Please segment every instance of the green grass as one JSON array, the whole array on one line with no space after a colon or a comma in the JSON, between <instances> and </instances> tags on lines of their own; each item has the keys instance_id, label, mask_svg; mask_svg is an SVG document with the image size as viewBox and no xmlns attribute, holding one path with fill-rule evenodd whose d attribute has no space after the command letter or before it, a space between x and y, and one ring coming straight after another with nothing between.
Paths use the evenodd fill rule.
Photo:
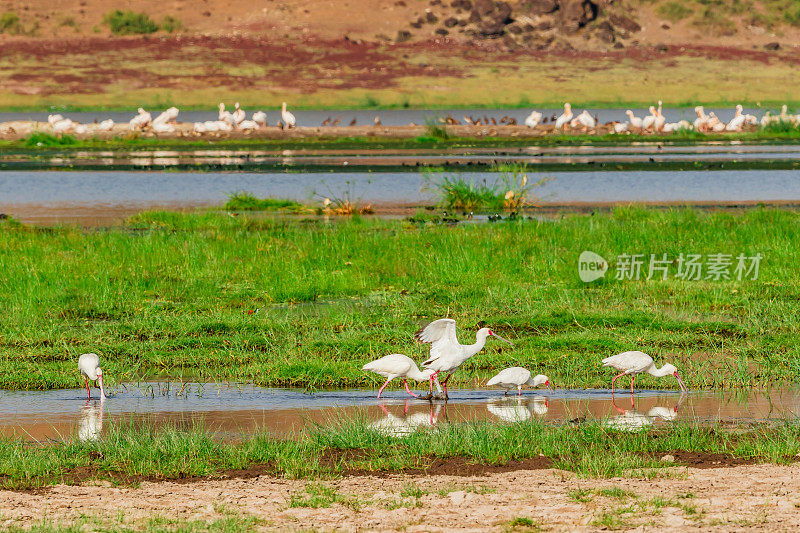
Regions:
<instances>
[{"instance_id":1,"label":"green grass","mask_svg":"<svg viewBox=\"0 0 800 533\"><path fill-rule=\"evenodd\" d=\"M657 7L656 12L671 22L677 22L686 18L694 12L694 9L686 6L685 3L674 1L661 4Z\"/></svg>"},{"instance_id":2,"label":"green grass","mask_svg":"<svg viewBox=\"0 0 800 533\"><path fill-rule=\"evenodd\" d=\"M115 10L107 13L103 18L103 22L108 25L112 33L116 35L149 34L158 31L159 27L147 14L130 11Z\"/></svg>"},{"instance_id":3,"label":"green grass","mask_svg":"<svg viewBox=\"0 0 800 533\"><path fill-rule=\"evenodd\" d=\"M556 426L536 421L501 425L481 423L440 424L435 431L421 430L404 437L393 437L381 433L362 420L340 420L308 430L295 440L280 440L266 434L254 434L239 442L216 440L200 426L186 431L168 427L153 428L146 424L123 423L111 425L98 442L69 441L44 445L0 438L0 487L22 489L62 483L84 482L87 476L129 485L143 479L180 479L192 477L216 477L228 471L261 465L265 474L310 479L305 489L290 495L287 506L318 508L340 503L355 509L365 503L356 496L341 494L317 479L334 477L348 470L392 472L408 469L423 469L440 459L456 457L479 464L503 464L510 461L543 456L553 458L554 467L575 472L581 477L598 478L675 476L673 466L657 459L660 454L677 451L723 453L760 462L789 463L800 450L800 429L791 422L733 433L725 429L682 424L635 433L618 432L596 423ZM569 493L573 500L584 503L597 498L628 505L641 501L636 495L618 486L592 492ZM390 507L414 507L427 492L414 485L405 486L398 501L389 502ZM482 495L492 491L481 487L465 488Z\"/></svg>"},{"instance_id":4,"label":"green grass","mask_svg":"<svg viewBox=\"0 0 800 533\"><path fill-rule=\"evenodd\" d=\"M308 207L294 200L269 198L258 198L247 192L239 192L230 194L228 199L223 208L230 211L282 211L298 213L310 211Z\"/></svg>"},{"instance_id":5,"label":"green grass","mask_svg":"<svg viewBox=\"0 0 800 533\"><path fill-rule=\"evenodd\" d=\"M796 341L800 320L793 307L800 294L795 263L800 215L794 211L759 208L739 213L690 209L653 210L632 206L592 215L565 214L553 221L524 220L455 226L357 218L332 222L205 211L195 213L143 212L119 228L98 232L71 227L37 228L0 220L0 300L5 303L0 329L0 387L8 389L44 389L82 386L74 363L82 352L100 353L108 384L125 382L156 374L272 385L319 387L373 386L377 378L358 370L366 362L396 351L423 361L427 348L412 341L412 333L426 322L446 315L456 319L464 342L484 323L515 343L513 350L494 342L460 368L451 381L464 384L488 378L500 367L525 366L547 375L564 387L607 387L612 375L598 364L601 358L626 350L641 349L660 361L674 362L692 389L790 385L800 379L800 353ZM686 281L675 278L675 263L667 280L616 280L613 275L616 256L624 253L659 254L762 254L759 279ZM584 285L577 276L578 255L588 248L612 262L612 269L603 281ZM675 387L674 381L644 377L640 387Z\"/></svg>"},{"instance_id":6,"label":"green grass","mask_svg":"<svg viewBox=\"0 0 800 533\"><path fill-rule=\"evenodd\" d=\"M4 12L0 17L0 33L9 34L18 34L23 32L23 31L19 16L13 12Z\"/></svg>"}]
</instances>

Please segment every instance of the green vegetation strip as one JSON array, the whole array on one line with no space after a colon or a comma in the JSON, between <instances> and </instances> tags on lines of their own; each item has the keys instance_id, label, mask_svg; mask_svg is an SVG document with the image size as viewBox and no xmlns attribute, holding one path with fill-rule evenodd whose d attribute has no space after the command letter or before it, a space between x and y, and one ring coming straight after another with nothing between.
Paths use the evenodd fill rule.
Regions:
<instances>
[{"instance_id":1,"label":"green vegetation strip","mask_svg":"<svg viewBox=\"0 0 800 533\"><path fill-rule=\"evenodd\" d=\"M239 443L216 440L204 429L183 430L151 427L124 423L110 428L98 442L71 441L47 445L36 445L8 439L0 440L0 485L5 488L24 489L64 482L75 483L97 478L129 483L145 479L180 479L226 475L267 474L294 477L325 477L355 472L424 471L438 459L461 458L466 464L499 465L530 459L551 458L553 467L573 471L585 477L658 476L660 470L676 464L660 460L664 454L688 452L725 455L755 462L789 463L800 450L800 429L791 423L734 434L726 430L682 424L636 433L617 432L595 423L572 426L553 426L538 422L497 425L482 423L444 424L434 430L420 430L402 438L383 435L362 421L350 420L307 431L295 440L280 440L265 434L256 434Z\"/></svg>"},{"instance_id":2,"label":"green vegetation strip","mask_svg":"<svg viewBox=\"0 0 800 533\"><path fill-rule=\"evenodd\" d=\"M637 348L676 365L692 389L790 386L800 378L797 251L800 240L800 215L795 211L759 209L738 213L677 209L661 211L631 206L592 215L566 214L553 220L518 220L487 224L442 225L418 217L419 222L341 217L331 221L299 215L241 214L234 218L223 212L145 212L115 230L87 231L73 227L41 228L24 226L11 219L0 221L0 297L0 387L7 389L47 389L83 386L75 364L80 353L100 353L107 385L129 382L153 375L312 388L376 386L377 378L359 370L364 363L390 353L404 353L421 362L429 350L413 341L412 334L424 323L446 315L457 320L461 342L469 342L484 323L515 343L514 349L494 342L460 368L450 383L480 383L504 367L521 366L549 376L561 387L608 387L613 374L599 365L602 357ZM679 254L731 254L730 279L683 280L676 277ZM666 281L659 272L648 281L646 264L639 280L615 280L616 257L621 254L666 255L672 262ZM605 278L586 285L578 277L578 255L585 250L595 251L613 264ZM735 278L736 255L762 256L757 280ZM636 382L639 387L673 387L675 382L643 376Z\"/></svg>"}]
</instances>

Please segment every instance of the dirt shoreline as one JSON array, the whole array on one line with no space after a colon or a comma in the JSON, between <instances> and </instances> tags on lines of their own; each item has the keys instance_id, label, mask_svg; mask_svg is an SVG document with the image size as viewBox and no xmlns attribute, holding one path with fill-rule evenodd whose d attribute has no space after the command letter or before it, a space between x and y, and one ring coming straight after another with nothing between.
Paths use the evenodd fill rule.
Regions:
<instances>
[{"instance_id":1,"label":"dirt shoreline","mask_svg":"<svg viewBox=\"0 0 800 533\"><path fill-rule=\"evenodd\" d=\"M366 474L312 482L262 476L191 483L143 482L136 488L110 486L109 482L73 486L59 485L46 491L26 492L0 491L1 526L6 527L32 527L47 517L51 524L72 525L141 527L158 519L176 525L187 523L211 524L220 520L240 520L241 529L258 530L443 531L486 531L531 530L535 527L558 531L588 531L637 528L690 531L795 530L800 526L800 465L745 465L726 468L670 468L655 478L579 479L572 473L554 469L522 470L481 475L416 475L398 474L380 478Z\"/></svg>"}]
</instances>

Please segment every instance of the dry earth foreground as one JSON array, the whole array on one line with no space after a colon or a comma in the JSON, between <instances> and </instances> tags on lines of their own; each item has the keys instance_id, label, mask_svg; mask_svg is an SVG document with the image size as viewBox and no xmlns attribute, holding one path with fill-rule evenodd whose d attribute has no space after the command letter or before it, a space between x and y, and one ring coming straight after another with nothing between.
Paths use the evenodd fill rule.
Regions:
<instances>
[{"instance_id":1,"label":"dry earth foreground","mask_svg":"<svg viewBox=\"0 0 800 533\"><path fill-rule=\"evenodd\" d=\"M704 468L677 467L663 471L656 479L579 479L572 473L551 469L514 471L477 476L348 476L333 480L311 482L270 477L183 482L144 482L133 488L98 485L59 486L28 492L0 491L3 527L72 527L87 531L109 528L216 528L228 530L467 531L592 531L608 529L631 529L687 531L741 531L746 530L797 531L800 524L800 463L789 466L757 465Z\"/></svg>"},{"instance_id":2,"label":"dry earth foreground","mask_svg":"<svg viewBox=\"0 0 800 533\"><path fill-rule=\"evenodd\" d=\"M254 3L220 0L156 2L152 0L113 2L98 0L30 1L6 0L0 8L0 107L40 109L50 106L129 108L177 106L211 108L219 101L239 101L248 107L278 105L285 98L292 107L515 106L572 103L610 105L663 100L667 106L700 103L782 103L798 99L791 91L800 80L796 67L800 58L800 9L792 0L522 0L507 2L488 0L268 0ZM142 17L112 33L108 15L117 8Z\"/></svg>"}]
</instances>

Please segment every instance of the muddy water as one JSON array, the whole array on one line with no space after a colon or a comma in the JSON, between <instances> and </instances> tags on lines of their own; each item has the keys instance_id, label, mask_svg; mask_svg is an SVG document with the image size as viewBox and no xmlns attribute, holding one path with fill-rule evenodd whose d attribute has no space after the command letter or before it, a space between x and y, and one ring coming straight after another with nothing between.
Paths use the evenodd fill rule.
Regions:
<instances>
[{"instance_id":1,"label":"muddy water","mask_svg":"<svg viewBox=\"0 0 800 533\"><path fill-rule=\"evenodd\" d=\"M75 222L90 225L106 225L118 222L126 216L145 209L157 208L180 209L223 204L230 192L247 190L260 197L289 198L306 201L327 197L343 197L349 190L351 197L378 207L389 205L411 206L435 202L435 194L426 187L426 176L418 172L381 173L248 173L126 172L0 171L0 212L9 214L25 222L44 224ZM721 170L705 171L559 172L545 175L553 178L535 191L542 205L598 205L634 202L709 204L800 201L800 171L782 170ZM492 183L498 178L495 173L464 173L464 178Z\"/></svg>"},{"instance_id":2,"label":"muddy water","mask_svg":"<svg viewBox=\"0 0 800 533\"><path fill-rule=\"evenodd\" d=\"M504 397L502 392L491 390L456 390L448 403L416 400L397 390L390 391L379 401L372 390L354 390L308 393L298 390L216 385L150 383L121 386L113 390L105 402L94 399L88 402L83 389L36 392L0 392L0 434L38 440L61 439L77 436L82 439L96 439L116 423L128 421L159 426L167 424L188 427L200 425L224 438L240 438L256 431L266 431L281 436L297 435L304 427L352 418L364 419L383 431L397 435L403 435L420 428L467 421L514 422L536 419L556 424L598 420L617 429L629 431L681 421L738 426L799 419L800 413L800 393L793 391L752 392L738 397L698 392L682 397L677 393L662 391L642 391L634 396L632 408L630 395L618 395L613 400L608 390L566 390L527 392L521 397Z\"/></svg>"}]
</instances>

